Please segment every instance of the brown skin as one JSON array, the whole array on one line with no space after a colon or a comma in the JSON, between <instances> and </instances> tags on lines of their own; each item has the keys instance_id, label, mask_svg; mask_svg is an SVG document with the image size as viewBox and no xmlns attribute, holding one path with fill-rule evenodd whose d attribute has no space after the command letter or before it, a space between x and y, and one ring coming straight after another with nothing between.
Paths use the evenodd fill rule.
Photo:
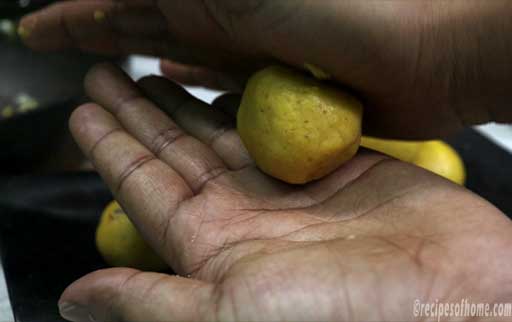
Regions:
<instances>
[{"instance_id":1,"label":"brown skin","mask_svg":"<svg viewBox=\"0 0 512 322\"><path fill-rule=\"evenodd\" d=\"M107 64L94 67L86 79L86 90L94 102L78 107L70 121L71 131L82 149L90 158L144 237L178 274L189 278L122 268L100 270L83 277L66 289L60 300L62 315L73 321L88 321L91 315L98 321L185 321L208 320L231 321L355 321L417 321L425 319L413 316L413 300L456 302L468 297L473 302L510 302L512 275L512 223L492 205L462 187L421 169L369 151L361 151L354 159L324 179L302 186L290 186L262 174L252 163L231 124L230 116L187 95L178 86L163 78L148 77L135 84L117 69Z\"/></svg>"},{"instance_id":2,"label":"brown skin","mask_svg":"<svg viewBox=\"0 0 512 322\"><path fill-rule=\"evenodd\" d=\"M147 78L139 84L144 93L111 66L96 67L87 78L87 91L95 102L78 108L71 119L71 130L143 235L170 265L185 278L119 268L97 271L73 283L61 297L62 313L72 320L87 321L90 314L100 321L267 320L421 320L412 316L414 300L455 302L468 297L473 302L510 302L512 223L493 206L463 188L413 166L365 150L329 177L302 187L292 187L265 176L253 166L227 116L186 97L179 88L160 78ZM511 3L507 0L397 1L366 0L280 1L221 1L77 0L60 3L25 18L21 24L30 31L25 43L38 50L56 50L71 47L114 54L144 53L240 78L275 59L300 68L306 61L327 70L339 84L353 88L365 102L368 133L406 138L434 137L448 134L472 123L512 120L509 104L512 91L509 36ZM197 75L206 72L173 66L167 72L172 78L197 82ZM107 14L103 22L94 21L94 11L101 9ZM174 122L161 113L157 107L167 110ZM73 312L64 303L75 303ZM218 75L206 82L213 86ZM181 135L178 126L192 136Z\"/></svg>"},{"instance_id":3,"label":"brown skin","mask_svg":"<svg viewBox=\"0 0 512 322\"><path fill-rule=\"evenodd\" d=\"M369 134L406 138L432 138L450 134L466 125L493 121L512 122L512 111L509 107L512 90L511 40L512 22L509 18L512 6L509 0L454 0L450 1L398 0L324 0L280 1L260 0L246 1L230 0L222 1L202 0L168 1L71 0L57 4L24 18L21 24L30 32L25 41L30 47L41 50L53 50L75 47L90 51L115 54L142 53L172 59L176 63L191 63L192 72L179 67L164 68L171 77L189 83L197 83L198 73L208 86L233 88L232 84L218 84L228 72L238 81L255 69L276 60L301 68L305 62L317 65L332 74L336 82L352 88L365 102L366 109L365 124ZM196 65L206 66L214 70L213 76L206 76ZM93 17L96 10L105 12L105 20L97 22Z\"/></svg>"}]
</instances>

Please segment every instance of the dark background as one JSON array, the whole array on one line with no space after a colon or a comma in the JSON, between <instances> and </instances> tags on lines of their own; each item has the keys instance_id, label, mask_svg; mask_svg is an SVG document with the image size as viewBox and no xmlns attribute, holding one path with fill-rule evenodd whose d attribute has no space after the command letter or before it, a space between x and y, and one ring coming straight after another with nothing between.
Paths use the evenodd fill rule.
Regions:
<instances>
[{"instance_id":1,"label":"dark background","mask_svg":"<svg viewBox=\"0 0 512 322\"><path fill-rule=\"evenodd\" d=\"M32 112L5 120L0 119L0 252L11 302L16 320L22 322L63 321L58 314L57 301L64 288L78 278L105 265L95 248L94 233L101 212L112 197L98 175L92 172L68 172L55 175L44 164L52 164L63 170L72 165L59 163L58 156L64 146L66 151L77 149L71 145L66 123L70 113L83 99L82 79L87 69L95 62L106 59L75 52L39 55L28 50L15 41L0 38L0 104L6 104L12 101L15 94L21 91L31 93L40 103L40 107ZM473 130L469 129L447 141L461 154L467 169L467 188L484 197L510 216L512 212L511 194L512 190L512 156ZM0 18L14 17L49 1L28 1L28 7L19 7L19 1L0 1ZM81 157L78 151L66 156L68 161L76 161Z\"/></svg>"}]
</instances>

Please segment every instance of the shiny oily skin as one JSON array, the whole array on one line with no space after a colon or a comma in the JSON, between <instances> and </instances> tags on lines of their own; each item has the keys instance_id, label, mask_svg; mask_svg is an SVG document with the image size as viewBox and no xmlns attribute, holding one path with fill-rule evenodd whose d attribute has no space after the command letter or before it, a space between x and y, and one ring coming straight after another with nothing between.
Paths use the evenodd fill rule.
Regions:
<instances>
[{"instance_id":1,"label":"shiny oily skin","mask_svg":"<svg viewBox=\"0 0 512 322\"><path fill-rule=\"evenodd\" d=\"M258 72L251 77L245 90L237 116L237 127L242 140L250 154L262 171L272 176L292 184L302 184L325 176L353 157L358 150L361 134L362 105L355 98L337 89L294 70L279 66L272 66Z\"/></svg>"}]
</instances>

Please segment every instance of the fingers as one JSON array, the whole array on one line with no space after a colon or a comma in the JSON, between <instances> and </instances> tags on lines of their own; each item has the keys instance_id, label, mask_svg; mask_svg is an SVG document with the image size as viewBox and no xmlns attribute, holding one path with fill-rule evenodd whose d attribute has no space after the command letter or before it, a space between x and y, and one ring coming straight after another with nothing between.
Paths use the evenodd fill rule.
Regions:
<instances>
[{"instance_id":1,"label":"fingers","mask_svg":"<svg viewBox=\"0 0 512 322\"><path fill-rule=\"evenodd\" d=\"M43 51L54 51L69 48L76 48L100 54L117 55L138 54L169 58L186 64L216 66L220 69L240 70L242 68L254 70L245 63L245 59L235 56L221 30L204 9L196 3L183 4L177 3L167 11L162 11L160 1L142 0L72 0L59 2L25 16L20 22L19 32L25 44L33 49ZM237 85L226 78L223 82L232 87ZM223 45L218 45L221 40Z\"/></svg>"},{"instance_id":2,"label":"fingers","mask_svg":"<svg viewBox=\"0 0 512 322\"><path fill-rule=\"evenodd\" d=\"M153 95L176 121L172 120L151 101L145 98L138 87L120 70L110 65L101 64L92 69L86 77L85 86L90 97L106 108L93 104L85 105L74 112L70 121L70 127L79 145L92 160L95 166L114 192L116 197L147 241L177 271L186 271L186 264L180 260L181 246L190 222L187 212L178 211L180 202L191 197L203 187L206 182L223 174L227 166L232 169L241 169L251 162L235 130L227 125L228 116L213 109L193 98L180 87L163 78L151 77L141 81L141 88Z\"/></svg>"},{"instance_id":3,"label":"fingers","mask_svg":"<svg viewBox=\"0 0 512 322\"><path fill-rule=\"evenodd\" d=\"M59 309L62 316L66 319L72 321L113 321L167 321L202 321L212 317L214 297L213 298L214 288L211 284L192 279L139 271L125 268L114 268L94 272L76 281L65 290L59 301Z\"/></svg>"},{"instance_id":4,"label":"fingers","mask_svg":"<svg viewBox=\"0 0 512 322\"><path fill-rule=\"evenodd\" d=\"M241 50L235 46L233 40L211 14L210 9L201 2L192 1L188 2L142 0L70 0L56 3L26 16L20 21L20 34L28 46L36 50L48 51L75 48L102 54L140 54L171 58L182 63L212 66L219 70L242 70L254 71L253 60L262 53L251 48L246 50Z\"/></svg>"},{"instance_id":5,"label":"fingers","mask_svg":"<svg viewBox=\"0 0 512 322\"><path fill-rule=\"evenodd\" d=\"M105 54L118 54L133 53L166 55L170 49L166 47L166 42L162 40L166 30L166 20L150 1L117 1L85 0L83 1L70 1L60 2L23 18L20 23L20 32L26 44L32 48L40 50L59 50L72 47Z\"/></svg>"},{"instance_id":6,"label":"fingers","mask_svg":"<svg viewBox=\"0 0 512 322\"><path fill-rule=\"evenodd\" d=\"M243 80L236 81L233 76L204 67L184 64L165 59L162 59L160 63L160 68L165 77L181 84L191 86L201 86L213 89L224 90L232 92L241 92L243 89Z\"/></svg>"},{"instance_id":7,"label":"fingers","mask_svg":"<svg viewBox=\"0 0 512 322\"><path fill-rule=\"evenodd\" d=\"M194 192L198 192L205 183L225 172L226 168L223 162L215 152L209 147L184 131L161 110L156 107L151 100L146 99L132 80L118 68L107 64L101 64L93 68L88 74L85 81L86 90L91 98L116 116L123 128L150 150L153 154L169 165L181 175ZM174 104L179 106L191 98L183 90L174 84L174 93L170 91L165 94L176 98ZM189 132L194 136L194 132Z\"/></svg>"},{"instance_id":8,"label":"fingers","mask_svg":"<svg viewBox=\"0 0 512 322\"><path fill-rule=\"evenodd\" d=\"M180 264L173 262L175 250L167 248L168 231L172 217L180 203L193 195L191 190L183 178L173 169L161 161L143 145L126 132L118 121L112 115L96 104L87 104L76 109L70 119L70 126L71 132L81 149L92 162L126 212L145 238L153 247L173 268L178 269Z\"/></svg>"},{"instance_id":9,"label":"fingers","mask_svg":"<svg viewBox=\"0 0 512 322\"><path fill-rule=\"evenodd\" d=\"M252 164L252 161L239 136L235 128L234 119L221 111L212 108L202 101L198 100L186 93L171 82L163 78L153 77L140 80L140 85L143 90L158 106L166 111L183 129L209 146L214 150L230 169L237 170Z\"/></svg>"}]
</instances>

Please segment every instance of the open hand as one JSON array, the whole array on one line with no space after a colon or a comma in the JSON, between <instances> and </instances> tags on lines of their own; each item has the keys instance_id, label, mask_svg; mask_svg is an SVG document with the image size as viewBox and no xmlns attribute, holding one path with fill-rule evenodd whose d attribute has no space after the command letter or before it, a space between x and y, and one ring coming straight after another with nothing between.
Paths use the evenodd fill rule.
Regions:
<instances>
[{"instance_id":1,"label":"open hand","mask_svg":"<svg viewBox=\"0 0 512 322\"><path fill-rule=\"evenodd\" d=\"M211 107L193 98L178 86L163 78L148 77L135 84L119 70L109 65L99 65L87 75L86 88L94 102L79 107L72 116L70 126L75 137L144 237L180 276L118 268L105 269L90 274L72 284L61 297L60 308L64 317L74 321L186 321L204 320L227 321L383 321L413 321L426 319L413 316L414 300L453 302L466 298L474 302L510 302L512 224L503 214L487 202L463 188L417 167L368 151L362 151L352 160L324 179L302 186L287 185L263 174L253 165L236 132L227 106Z\"/></svg>"}]
</instances>

